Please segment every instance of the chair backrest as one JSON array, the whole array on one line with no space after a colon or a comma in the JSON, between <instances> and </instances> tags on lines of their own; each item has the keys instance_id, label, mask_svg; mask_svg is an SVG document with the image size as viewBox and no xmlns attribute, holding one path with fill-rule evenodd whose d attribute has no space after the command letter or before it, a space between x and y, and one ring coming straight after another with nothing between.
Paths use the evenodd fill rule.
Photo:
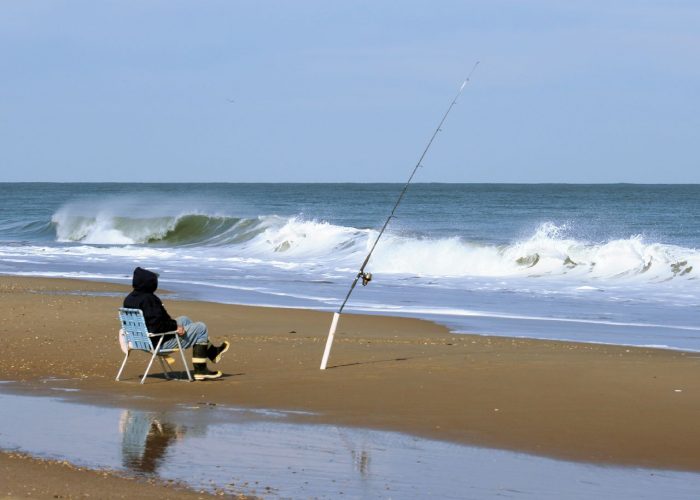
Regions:
<instances>
[{"instance_id":1,"label":"chair backrest","mask_svg":"<svg viewBox=\"0 0 700 500\"><path fill-rule=\"evenodd\" d=\"M137 349L151 352L153 347L149 335L143 314L140 309L119 308L119 317L126 340L130 349Z\"/></svg>"}]
</instances>

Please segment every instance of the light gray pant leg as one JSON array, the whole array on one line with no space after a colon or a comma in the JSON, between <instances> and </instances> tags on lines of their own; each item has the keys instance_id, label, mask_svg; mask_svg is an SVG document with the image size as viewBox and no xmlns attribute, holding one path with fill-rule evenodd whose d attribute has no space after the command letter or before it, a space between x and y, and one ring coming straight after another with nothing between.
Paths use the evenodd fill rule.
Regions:
<instances>
[{"instance_id":1,"label":"light gray pant leg","mask_svg":"<svg viewBox=\"0 0 700 500\"><path fill-rule=\"evenodd\" d=\"M178 326L183 326L185 330L185 334L180 337L180 343L183 349L189 348L196 344L206 345L209 343L207 327L203 322L193 322L189 317L181 316L176 319ZM176 340L174 338L164 343L164 348L174 348L178 346Z\"/></svg>"}]
</instances>

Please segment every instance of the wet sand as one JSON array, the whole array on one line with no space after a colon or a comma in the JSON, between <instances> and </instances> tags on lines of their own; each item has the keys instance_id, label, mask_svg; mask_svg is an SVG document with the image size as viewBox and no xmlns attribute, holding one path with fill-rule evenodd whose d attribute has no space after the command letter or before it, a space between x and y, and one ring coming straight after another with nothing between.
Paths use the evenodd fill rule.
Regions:
<instances>
[{"instance_id":1,"label":"wet sand","mask_svg":"<svg viewBox=\"0 0 700 500\"><path fill-rule=\"evenodd\" d=\"M118 475L110 471L98 471L74 466L66 462L38 459L19 453L0 453L0 497L8 499L17 498L82 498L86 497L104 499L141 499L166 498L176 500L186 500L216 498L213 494L192 491L179 485L162 483L155 480L136 479L132 477Z\"/></svg>"},{"instance_id":2,"label":"wet sand","mask_svg":"<svg viewBox=\"0 0 700 500\"><path fill-rule=\"evenodd\" d=\"M219 366L227 378L214 382L192 383L169 382L154 376L142 386L137 383L147 361L139 352L127 365L124 382L113 381L122 358L116 339L118 324L115 313L129 287L71 280L0 277L0 321L4 352L0 362L0 379L24 381L37 385L46 377L67 378L61 385L81 389L81 396L107 403L114 397L147 396L150 404L166 408L178 403L209 402L247 407L315 411L307 421L390 430L461 443L502 448L572 460L696 471L700 471L698 416L700 412L700 354L651 349L451 334L447 329L426 321L391 317L343 315L327 371L318 370L331 314L310 311L239 306L169 300L166 293L160 294L172 316L183 314L206 321L214 341L226 337L234 344Z\"/></svg>"}]
</instances>

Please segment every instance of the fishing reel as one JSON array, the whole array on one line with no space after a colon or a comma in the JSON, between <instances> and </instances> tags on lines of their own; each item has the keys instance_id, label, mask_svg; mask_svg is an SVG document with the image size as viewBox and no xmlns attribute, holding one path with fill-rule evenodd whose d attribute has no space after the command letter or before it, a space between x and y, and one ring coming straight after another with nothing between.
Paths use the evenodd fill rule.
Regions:
<instances>
[{"instance_id":1,"label":"fishing reel","mask_svg":"<svg viewBox=\"0 0 700 500\"><path fill-rule=\"evenodd\" d=\"M367 286L372 279L372 274L368 272L363 272L362 274L361 272L362 284L363 286Z\"/></svg>"}]
</instances>

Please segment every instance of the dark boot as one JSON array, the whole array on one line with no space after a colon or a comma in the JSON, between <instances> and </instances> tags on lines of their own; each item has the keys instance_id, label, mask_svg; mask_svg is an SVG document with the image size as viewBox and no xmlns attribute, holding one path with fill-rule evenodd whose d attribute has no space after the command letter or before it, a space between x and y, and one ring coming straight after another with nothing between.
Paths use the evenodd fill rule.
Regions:
<instances>
[{"instance_id":1,"label":"dark boot","mask_svg":"<svg viewBox=\"0 0 700 500\"><path fill-rule=\"evenodd\" d=\"M211 344L208 345L207 355L208 359L214 363L218 363L221 359L224 353L228 351L230 344L227 340L224 340L221 345L217 347Z\"/></svg>"},{"instance_id":2,"label":"dark boot","mask_svg":"<svg viewBox=\"0 0 700 500\"><path fill-rule=\"evenodd\" d=\"M222 372L218 371L210 371L207 366L207 353L208 345L195 344L193 347L192 361L194 368L194 380L199 381L217 379L222 377Z\"/></svg>"}]
</instances>

